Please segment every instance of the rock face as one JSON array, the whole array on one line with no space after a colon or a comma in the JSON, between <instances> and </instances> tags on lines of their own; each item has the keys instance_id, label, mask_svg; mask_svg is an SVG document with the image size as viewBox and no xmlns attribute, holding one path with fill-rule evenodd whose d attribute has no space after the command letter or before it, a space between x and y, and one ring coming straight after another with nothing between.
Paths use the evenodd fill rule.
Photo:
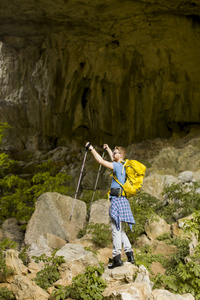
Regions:
<instances>
[{"instance_id":1,"label":"rock face","mask_svg":"<svg viewBox=\"0 0 200 300\"><path fill-rule=\"evenodd\" d=\"M135 141L170 136L172 132L182 130L189 124L199 123L200 103L200 59L199 52L200 44L199 35L200 5L198 0L189 1L145 0L136 1L100 0L90 2L83 0L53 1L41 0L39 4L32 0L24 0L16 6L15 2L2 0L0 14L0 121L7 121L14 126L14 132L7 141L8 147L16 150L44 148L48 146L53 147L74 141L78 142L89 138L99 144L109 139L110 143L130 144Z\"/></svg>"}]
</instances>

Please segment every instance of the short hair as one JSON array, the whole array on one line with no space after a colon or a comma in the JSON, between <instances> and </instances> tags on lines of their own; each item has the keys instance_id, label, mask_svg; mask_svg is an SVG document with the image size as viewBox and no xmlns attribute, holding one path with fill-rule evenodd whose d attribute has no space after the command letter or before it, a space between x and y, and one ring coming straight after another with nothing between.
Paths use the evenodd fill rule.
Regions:
<instances>
[{"instance_id":1,"label":"short hair","mask_svg":"<svg viewBox=\"0 0 200 300\"><path fill-rule=\"evenodd\" d=\"M117 146L114 148L118 150L120 154L122 154L124 160L126 157L126 148L119 146Z\"/></svg>"}]
</instances>

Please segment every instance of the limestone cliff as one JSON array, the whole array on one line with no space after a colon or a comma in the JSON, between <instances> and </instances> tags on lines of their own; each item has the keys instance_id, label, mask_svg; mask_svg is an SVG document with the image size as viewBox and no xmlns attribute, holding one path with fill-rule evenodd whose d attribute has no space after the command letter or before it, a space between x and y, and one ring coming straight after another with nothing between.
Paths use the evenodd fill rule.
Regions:
<instances>
[{"instance_id":1,"label":"limestone cliff","mask_svg":"<svg viewBox=\"0 0 200 300\"><path fill-rule=\"evenodd\" d=\"M12 1L1 0L0 11L0 121L8 121L15 129L15 135L10 137L10 146L17 150L29 148L42 149L47 146L54 147L68 143L85 141L89 139L99 145L105 142L128 145L134 142L157 137L168 137L175 131L183 130L187 125L200 123L200 37L200 2L196 0L106 0L59 0L55 1L49 0L34 0Z\"/></svg>"}]
</instances>

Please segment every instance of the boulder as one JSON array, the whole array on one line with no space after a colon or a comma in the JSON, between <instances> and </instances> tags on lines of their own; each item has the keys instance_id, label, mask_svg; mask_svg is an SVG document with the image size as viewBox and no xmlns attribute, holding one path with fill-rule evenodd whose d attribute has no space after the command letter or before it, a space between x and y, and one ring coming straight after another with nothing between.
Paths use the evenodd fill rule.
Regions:
<instances>
[{"instance_id":1,"label":"boulder","mask_svg":"<svg viewBox=\"0 0 200 300\"><path fill-rule=\"evenodd\" d=\"M164 186L173 184L174 182L175 184L179 183L179 182L178 178L172 175L163 175L154 170L153 172L148 175L148 177L146 177L144 181L143 190L153 196L161 200L164 200L164 198L162 194L164 187Z\"/></svg>"},{"instance_id":2,"label":"boulder","mask_svg":"<svg viewBox=\"0 0 200 300\"><path fill-rule=\"evenodd\" d=\"M129 283L133 281L135 275L138 271L138 267L127 262L125 262L123 266L117 268L111 269L106 268L104 274L103 272L102 278L106 281L109 286L116 286L116 284L120 284Z\"/></svg>"},{"instance_id":3,"label":"boulder","mask_svg":"<svg viewBox=\"0 0 200 300\"><path fill-rule=\"evenodd\" d=\"M11 284L11 287L14 294L17 300L46 300L49 298L49 294L41 288L34 283L33 281L26 277L21 275L16 275L13 280Z\"/></svg>"},{"instance_id":4,"label":"boulder","mask_svg":"<svg viewBox=\"0 0 200 300\"><path fill-rule=\"evenodd\" d=\"M79 230L84 228L86 221L86 206L85 202L76 199L75 203L72 218L70 222L70 217L74 201L74 199L70 197L61 195L61 194L55 192L51 193L45 193L40 196L37 201L35 211L29 221L26 232L25 237L25 244L28 245L35 243L40 236L45 233L50 233L61 238L62 239L70 242L76 238Z\"/></svg>"},{"instance_id":5,"label":"boulder","mask_svg":"<svg viewBox=\"0 0 200 300\"><path fill-rule=\"evenodd\" d=\"M145 225L145 231L149 239L155 239L159 236L165 233L171 233L170 227L166 222L165 220L156 215L151 218L152 219L147 220L146 224Z\"/></svg>"},{"instance_id":6,"label":"boulder","mask_svg":"<svg viewBox=\"0 0 200 300\"><path fill-rule=\"evenodd\" d=\"M144 284L140 286L133 283L128 283L130 284L124 284L119 286L111 287L107 287L102 294L105 300L119 300L117 299L124 300L148 300L150 295L149 294L149 288L148 284Z\"/></svg>"},{"instance_id":7,"label":"boulder","mask_svg":"<svg viewBox=\"0 0 200 300\"><path fill-rule=\"evenodd\" d=\"M150 174L149 175L149 176L145 178L144 183L142 189L147 193L148 193L153 196L161 200L162 200L163 196L160 194L163 192L163 188L165 176L163 175L161 175L155 172L154 172Z\"/></svg>"},{"instance_id":8,"label":"boulder","mask_svg":"<svg viewBox=\"0 0 200 300\"><path fill-rule=\"evenodd\" d=\"M195 298L190 294L178 295L180 294L174 294L168 291L160 289L154 289L156 290L152 291L151 296L149 300L195 300Z\"/></svg>"},{"instance_id":9,"label":"boulder","mask_svg":"<svg viewBox=\"0 0 200 300\"><path fill-rule=\"evenodd\" d=\"M28 272L27 268L24 266L22 261L18 257L19 252L17 250L11 249L9 249L5 251L5 265L14 272L6 274L1 274L0 282L6 282L11 283L15 275L26 275Z\"/></svg>"},{"instance_id":10,"label":"boulder","mask_svg":"<svg viewBox=\"0 0 200 300\"><path fill-rule=\"evenodd\" d=\"M39 237L36 242L31 244L28 249L27 251L27 255L30 261L32 256L37 256L37 257L43 254L46 254L47 256L51 256L52 252L52 250L56 249L60 249L62 247L66 244L66 241L57 236L54 235L50 233L46 233L40 236Z\"/></svg>"},{"instance_id":11,"label":"boulder","mask_svg":"<svg viewBox=\"0 0 200 300\"><path fill-rule=\"evenodd\" d=\"M126 267L131 264L129 263L124 263L126 264L122 267L116 268L111 273L115 274L116 282L116 284L113 283L114 278L113 277L112 284L111 286L110 283L106 289L105 289L103 293L104 299L110 299L115 300L119 299L124 300L134 300L138 299L143 300L148 300L151 294L152 289L152 285L149 278L148 272L144 266L140 266L139 269L137 267L133 266L132 267L132 274L130 277L125 276L126 273L127 275ZM119 278L123 280L128 278L130 283L126 284L122 284L122 283L118 285L119 281ZM133 274L137 273L137 270L138 272L135 282L131 282L131 278L132 276ZM109 272L106 273L109 274ZM106 279L107 281L107 276Z\"/></svg>"},{"instance_id":12,"label":"boulder","mask_svg":"<svg viewBox=\"0 0 200 300\"><path fill-rule=\"evenodd\" d=\"M99 263L96 255L92 252L85 250L82 245L74 244L67 244L55 253L58 256L63 256L66 262L62 264L59 268L59 271L61 275L61 279L57 282L56 281L55 286L59 284L63 285L67 285L71 284L72 280L73 277L78 275L79 274L84 273L86 267L89 266L94 266L99 267Z\"/></svg>"},{"instance_id":13,"label":"boulder","mask_svg":"<svg viewBox=\"0 0 200 300\"><path fill-rule=\"evenodd\" d=\"M192 182L193 180L193 172L191 171L183 171L185 172L181 172L178 177L179 180L183 183Z\"/></svg>"},{"instance_id":14,"label":"boulder","mask_svg":"<svg viewBox=\"0 0 200 300\"><path fill-rule=\"evenodd\" d=\"M146 234L142 234L141 236L136 239L136 245L140 247L145 247L147 245L151 245L151 241L147 236Z\"/></svg>"},{"instance_id":15,"label":"boulder","mask_svg":"<svg viewBox=\"0 0 200 300\"><path fill-rule=\"evenodd\" d=\"M172 237L174 238L179 237L182 233L183 235L183 229L179 228L178 222L174 222L176 223L171 224L171 229Z\"/></svg>"},{"instance_id":16,"label":"boulder","mask_svg":"<svg viewBox=\"0 0 200 300\"><path fill-rule=\"evenodd\" d=\"M100 200L93 202L92 206L91 207L89 223L100 223L109 224L110 219L109 217L109 213L110 201L107 199L100 199Z\"/></svg>"},{"instance_id":17,"label":"boulder","mask_svg":"<svg viewBox=\"0 0 200 300\"><path fill-rule=\"evenodd\" d=\"M18 222L15 218L12 218L5 220L2 225L2 238L4 239L6 238L11 240L19 244L20 246L23 242L24 238L24 232L20 227L19 223Z\"/></svg>"}]
</instances>

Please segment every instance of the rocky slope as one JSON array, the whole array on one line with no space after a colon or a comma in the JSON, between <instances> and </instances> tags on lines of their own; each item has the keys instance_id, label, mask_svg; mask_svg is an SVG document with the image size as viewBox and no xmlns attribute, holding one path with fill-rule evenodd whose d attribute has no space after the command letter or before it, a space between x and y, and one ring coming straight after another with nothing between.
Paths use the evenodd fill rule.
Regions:
<instances>
[{"instance_id":1,"label":"rocky slope","mask_svg":"<svg viewBox=\"0 0 200 300\"><path fill-rule=\"evenodd\" d=\"M103 277L109 285L104 292L105 299L123 299L158 300L162 299L185 300L195 300L191 294L180 295L174 294L162 289L152 289L151 276L147 270L141 265L137 267L125 262L124 268L118 268L111 271L107 269L108 257L112 256L112 247L97 247L89 234L80 239L76 239L78 230L84 228L87 219L86 204L77 199L72 221L69 222L73 199L56 193L45 193L37 201L35 211L27 225L25 237L19 225L18 221L13 218L5 221L0 232L0 241L5 238L9 238L21 244L25 243L30 248L26 251L29 262L26 268L18 258L18 252L13 250L5 250L5 257L7 265L15 270L12 276L0 278L0 287L7 287L13 291L17 299L52 299L50 295L55 286L59 284L65 286L71 283L73 276L84 272L86 265L98 265L98 260L105 263L105 267ZM128 146L128 155L143 162L148 166L143 190L163 201L161 194L165 183L179 182L191 187L195 181L200 181L200 174L199 170L200 162L200 142L199 131L192 130L188 135L180 137L175 136L170 139L156 139ZM72 184L76 186L81 167L85 149L60 147L46 153L36 152L38 159L28 163L21 161L21 169L18 169L18 173L23 170L23 175L34 173L34 168L39 162L51 159L60 171L70 173L73 177ZM145 235L140 236L134 246L135 251L140 253L140 247L148 246L152 248L152 254L164 254L168 256L176 252L176 247L157 240L157 237L164 233L170 234L174 237L180 236L183 226L183 222L177 214L178 221L170 225L160 217L146 222L144 230ZM39 256L43 254L50 255L55 248L61 248L58 253L65 256L65 263L60 267L61 278L47 292L35 285L31 280L42 267L40 263L36 265L31 256ZM89 222L109 224L108 212L109 202L105 199L101 199L93 204L90 216ZM98 167L88 152L81 189L93 189ZM103 195L109 184L109 173L103 169L99 182L99 187ZM164 274L165 270L158 261L153 261L151 268L154 275L159 273ZM192 240L190 251L194 251L197 241ZM123 260L127 260L124 253ZM92 251L98 251L96 255ZM92 250L86 250L82 247Z\"/></svg>"}]
</instances>

